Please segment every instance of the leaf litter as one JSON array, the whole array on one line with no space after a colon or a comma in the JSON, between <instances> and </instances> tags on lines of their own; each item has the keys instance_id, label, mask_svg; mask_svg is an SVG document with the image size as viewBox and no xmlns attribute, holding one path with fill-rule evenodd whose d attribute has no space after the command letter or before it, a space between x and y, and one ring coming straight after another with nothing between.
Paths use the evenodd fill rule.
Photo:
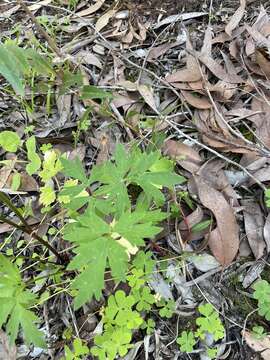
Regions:
<instances>
[{"instance_id":1,"label":"leaf litter","mask_svg":"<svg viewBox=\"0 0 270 360\"><path fill-rule=\"evenodd\" d=\"M251 250L252 263L247 267L253 270L250 284L260 276L251 266L261 259L267 259L270 249L269 210L265 207L263 190L270 181L269 151L270 59L270 18L264 7L241 0L228 7L218 7L214 0L212 10L217 18L208 23L208 9L200 8L180 13L171 13L172 9L157 8L156 18L147 14L146 7L139 2L137 11L127 0L115 5L109 0L98 0L90 2L79 1L76 11L69 13L50 6L51 1L39 1L28 6L35 16L45 14L50 18L51 11L59 22L61 18L69 17L69 25L61 25L56 31L56 38L64 53L82 71L84 84L98 86L113 93L112 106L107 110L97 99L81 101L80 94L61 95L61 80L54 90L55 102L46 114L46 103L39 103L27 114L38 142L45 144L51 143L56 150L61 145L70 146L78 121L89 121L85 133L79 133L78 141L84 145L83 150L75 150L74 157L79 156L88 168L94 163L102 164L112 156L116 142L127 143L137 138L145 146L152 142L157 133L160 140L153 144L177 164L178 172L188 179L187 185L181 184L169 198L168 205L176 198L177 218L168 228L168 233L158 238L153 246L156 258L160 256L160 249L165 249L166 256L189 254L182 266L172 261L169 285L162 272L157 272L150 282L155 292L177 300L180 315L186 306L204 300L195 290L197 286L207 290L214 303L219 303L219 295L226 302L227 293L233 298L238 294L237 290L226 284L226 280L245 259L239 257L240 244ZM20 197L25 207L30 198L38 203L39 185L34 174L29 175L20 163L15 162L13 167L5 165L1 167L1 191ZM164 346L174 339L159 322L161 337L151 338L149 352L157 354L155 358L172 358L178 354L175 346ZM24 43L33 32L30 22L20 20L19 7L9 6L3 14L18 14L18 21L27 31L19 33L19 41ZM248 331L243 331L243 337L251 349L261 352L263 358L267 358L268 340L255 342ZM12 120L12 111L2 114L1 130L18 129L18 122ZM46 235L50 220L38 215L32 225L38 225L42 235ZM59 305L63 324L73 322L71 313ZM231 322L245 326L245 318L228 311ZM238 164L244 166L255 179L239 175ZM12 190L13 178L19 172L21 179L17 191ZM234 342L230 348L236 359L241 350ZM88 105L94 108L89 119L82 119ZM21 111L19 104L13 99L9 99L13 111ZM0 234L10 233L11 227L1 225ZM221 289L221 295L210 289L218 283ZM170 122L183 131L180 135L170 126ZM166 327L176 330L172 322L166 320ZM183 133L197 140L196 144L186 138ZM53 222L59 221L60 214L54 214ZM225 304L237 313L237 306ZM210 150L218 151L218 160ZM55 315L52 321L56 323L60 319ZM90 341L91 335L87 334L85 340ZM11 27L9 16L4 16ZM180 32L186 36L179 40ZM140 342L135 357L142 346ZM72 29L77 29L75 38ZM1 160L9 160L2 155Z\"/></svg>"}]
</instances>

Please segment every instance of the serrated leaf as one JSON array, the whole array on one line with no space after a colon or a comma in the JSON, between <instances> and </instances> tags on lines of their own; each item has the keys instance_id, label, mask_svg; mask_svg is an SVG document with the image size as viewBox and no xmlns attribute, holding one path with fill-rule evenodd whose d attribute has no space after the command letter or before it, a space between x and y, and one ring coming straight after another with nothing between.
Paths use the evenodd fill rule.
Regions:
<instances>
[{"instance_id":1,"label":"serrated leaf","mask_svg":"<svg viewBox=\"0 0 270 360\"><path fill-rule=\"evenodd\" d=\"M14 343L17 337L18 332L21 326L26 343L29 344L34 343L36 346L45 347L45 344L42 333L38 330L34 323L38 322L38 319L34 313L28 309L31 306L35 303L35 295L26 289L21 279L19 270L16 265L12 264L6 257L0 254L0 286L1 290L0 295L0 328L7 320L6 331L9 336L11 343Z\"/></svg>"},{"instance_id":2,"label":"serrated leaf","mask_svg":"<svg viewBox=\"0 0 270 360\"><path fill-rule=\"evenodd\" d=\"M49 186L45 186L40 188L40 201L42 205L48 206L54 202L56 198L56 195L53 189Z\"/></svg>"},{"instance_id":3,"label":"serrated leaf","mask_svg":"<svg viewBox=\"0 0 270 360\"><path fill-rule=\"evenodd\" d=\"M27 172L30 176L37 172L40 168L41 164L41 162L40 158L36 152L36 141L35 136L31 136L26 142L27 155L28 159L30 162L31 163L27 164L26 169Z\"/></svg>"},{"instance_id":4,"label":"serrated leaf","mask_svg":"<svg viewBox=\"0 0 270 360\"><path fill-rule=\"evenodd\" d=\"M79 158L78 157L74 160L70 160L63 158L60 159L61 162L63 166L63 171L65 175L65 176L80 180L83 183L87 183L88 181L87 177L86 176L85 171Z\"/></svg>"}]
</instances>

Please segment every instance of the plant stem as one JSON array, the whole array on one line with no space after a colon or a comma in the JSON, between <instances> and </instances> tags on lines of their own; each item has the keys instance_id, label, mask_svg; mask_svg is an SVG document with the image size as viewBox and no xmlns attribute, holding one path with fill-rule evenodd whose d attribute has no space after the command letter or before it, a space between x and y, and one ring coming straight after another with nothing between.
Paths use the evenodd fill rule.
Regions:
<instances>
[{"instance_id":1,"label":"plant stem","mask_svg":"<svg viewBox=\"0 0 270 360\"><path fill-rule=\"evenodd\" d=\"M44 246L49 250L58 258L61 263L62 264L66 263L65 262L64 258L58 252L55 248L50 245L50 243L43 239L31 229L31 228L24 219L24 223L23 221L24 226L22 226L16 223L11 220L7 219L6 217L0 216L0 221L4 223L6 223L14 227L15 228L20 230L26 233L30 236L32 237Z\"/></svg>"}]
</instances>

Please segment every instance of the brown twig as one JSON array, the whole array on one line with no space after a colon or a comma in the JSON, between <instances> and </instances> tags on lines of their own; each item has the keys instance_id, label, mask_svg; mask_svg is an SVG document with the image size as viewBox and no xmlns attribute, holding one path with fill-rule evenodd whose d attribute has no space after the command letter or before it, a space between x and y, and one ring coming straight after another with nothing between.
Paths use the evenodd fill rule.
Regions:
<instances>
[{"instance_id":1,"label":"brown twig","mask_svg":"<svg viewBox=\"0 0 270 360\"><path fill-rule=\"evenodd\" d=\"M36 18L32 13L27 6L23 1L24 0L16 0L16 1L22 8L27 14L30 18L31 20L36 26L41 35L45 38L50 48L55 52L57 56L61 57L62 56L61 52L57 46L54 41L49 35L43 28L39 23Z\"/></svg>"}]
</instances>

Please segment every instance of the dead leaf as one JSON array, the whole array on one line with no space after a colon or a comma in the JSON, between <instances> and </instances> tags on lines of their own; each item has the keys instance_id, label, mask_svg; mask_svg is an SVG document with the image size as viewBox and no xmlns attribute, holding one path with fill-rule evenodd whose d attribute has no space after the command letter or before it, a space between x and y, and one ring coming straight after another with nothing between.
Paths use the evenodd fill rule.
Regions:
<instances>
[{"instance_id":1,"label":"dead leaf","mask_svg":"<svg viewBox=\"0 0 270 360\"><path fill-rule=\"evenodd\" d=\"M178 41L171 43L167 43L167 42L159 46L151 48L149 52L147 57L147 61L151 61L156 59L163 55L169 50L183 43L182 41Z\"/></svg>"},{"instance_id":2,"label":"dead leaf","mask_svg":"<svg viewBox=\"0 0 270 360\"><path fill-rule=\"evenodd\" d=\"M270 40L268 39L259 32L254 26L252 27L248 25L246 25L246 29L250 35L255 41L257 45L262 46L266 46L268 49L270 46Z\"/></svg>"},{"instance_id":3,"label":"dead leaf","mask_svg":"<svg viewBox=\"0 0 270 360\"><path fill-rule=\"evenodd\" d=\"M0 170L0 189L4 188L5 185L13 169L13 167L11 166L5 165L7 166L3 166Z\"/></svg>"},{"instance_id":4,"label":"dead leaf","mask_svg":"<svg viewBox=\"0 0 270 360\"><path fill-rule=\"evenodd\" d=\"M166 155L173 159L177 160L180 166L189 171L192 173L196 172L199 168L201 163L202 163L202 160L198 152L191 147L179 141L169 140L167 140L164 144L162 148L164 155Z\"/></svg>"},{"instance_id":5,"label":"dead leaf","mask_svg":"<svg viewBox=\"0 0 270 360\"><path fill-rule=\"evenodd\" d=\"M108 11L99 18L96 23L95 28L96 31L99 32L107 25L112 17L114 17L114 16L117 11L112 9Z\"/></svg>"},{"instance_id":6,"label":"dead leaf","mask_svg":"<svg viewBox=\"0 0 270 360\"><path fill-rule=\"evenodd\" d=\"M45 6L50 4L52 0L44 0L42 1L41 1L30 6L27 8L31 11L35 11L39 10L42 6Z\"/></svg>"},{"instance_id":7,"label":"dead leaf","mask_svg":"<svg viewBox=\"0 0 270 360\"><path fill-rule=\"evenodd\" d=\"M153 88L149 86L142 84L137 84L137 89L138 91L145 101L152 109L156 113L158 113L158 110L157 110L155 101L154 96Z\"/></svg>"},{"instance_id":8,"label":"dead leaf","mask_svg":"<svg viewBox=\"0 0 270 360\"><path fill-rule=\"evenodd\" d=\"M182 90L181 89L181 93L187 102L192 106L197 109L203 109L203 110L212 108L213 105L211 104L206 96L199 96L199 94L195 95L196 93L190 91Z\"/></svg>"},{"instance_id":9,"label":"dead leaf","mask_svg":"<svg viewBox=\"0 0 270 360\"><path fill-rule=\"evenodd\" d=\"M231 83L242 83L243 79L239 76L234 74L227 73L225 69L217 62L207 54L198 54L198 58L215 76L221 80Z\"/></svg>"},{"instance_id":10,"label":"dead leaf","mask_svg":"<svg viewBox=\"0 0 270 360\"><path fill-rule=\"evenodd\" d=\"M232 207L227 202L222 194L210 186L199 176L194 176L200 200L205 207L212 211L216 219L217 224L217 228L211 232L209 240L209 245L215 257L221 264L225 266L231 263L237 254L239 247L239 242L238 227Z\"/></svg>"},{"instance_id":11,"label":"dead leaf","mask_svg":"<svg viewBox=\"0 0 270 360\"><path fill-rule=\"evenodd\" d=\"M262 211L259 205L251 200L241 200L241 204L243 207L244 221L246 233L247 238L251 249L256 259L260 259L263 256L265 247L265 242L263 236L263 231L264 221Z\"/></svg>"},{"instance_id":12,"label":"dead leaf","mask_svg":"<svg viewBox=\"0 0 270 360\"><path fill-rule=\"evenodd\" d=\"M269 360L270 358L270 335L268 335L260 339L254 338L254 337L251 332L245 331L243 329L242 335L249 347L253 349L255 352L259 353L261 358L264 360Z\"/></svg>"},{"instance_id":13,"label":"dead leaf","mask_svg":"<svg viewBox=\"0 0 270 360\"><path fill-rule=\"evenodd\" d=\"M70 119L70 115L71 111L70 112L71 106L71 95L69 94L65 94L57 97L56 102L58 110L59 118L59 127L61 127L66 124L66 122Z\"/></svg>"},{"instance_id":14,"label":"dead leaf","mask_svg":"<svg viewBox=\"0 0 270 360\"><path fill-rule=\"evenodd\" d=\"M230 36L232 35L232 31L238 26L244 14L246 5L246 0L240 0L240 5L239 7L233 15L228 23L225 28L225 32Z\"/></svg>"},{"instance_id":15,"label":"dead leaf","mask_svg":"<svg viewBox=\"0 0 270 360\"><path fill-rule=\"evenodd\" d=\"M258 48L255 51L256 61L260 67L265 76L269 81L270 78L270 62L268 58L264 55L262 50Z\"/></svg>"},{"instance_id":16,"label":"dead leaf","mask_svg":"<svg viewBox=\"0 0 270 360\"><path fill-rule=\"evenodd\" d=\"M188 68L177 71L173 74L169 75L165 78L167 82L171 83L186 82L195 82L201 80L202 76L198 63L197 59L190 53L194 50L189 37L187 33L186 47L187 53L186 61L187 67Z\"/></svg>"},{"instance_id":17,"label":"dead leaf","mask_svg":"<svg viewBox=\"0 0 270 360\"><path fill-rule=\"evenodd\" d=\"M76 58L80 63L89 65L93 65L101 69L103 68L103 66L99 58L95 55L87 51L80 51L77 55L76 53Z\"/></svg>"},{"instance_id":18,"label":"dead leaf","mask_svg":"<svg viewBox=\"0 0 270 360\"><path fill-rule=\"evenodd\" d=\"M183 21L188 20L206 15L208 14L204 12L189 12L191 13L186 13L174 15L167 17L159 22L152 27L155 29L157 29L161 27L162 26L179 21Z\"/></svg>"},{"instance_id":19,"label":"dead leaf","mask_svg":"<svg viewBox=\"0 0 270 360\"><path fill-rule=\"evenodd\" d=\"M270 214L268 214L267 218L266 218L263 230L264 240L265 240L267 253L268 255L270 252Z\"/></svg>"},{"instance_id":20,"label":"dead leaf","mask_svg":"<svg viewBox=\"0 0 270 360\"><path fill-rule=\"evenodd\" d=\"M97 0L95 4L92 5L86 9L82 10L75 14L75 17L82 17L90 15L94 13L101 8L105 1L106 0Z\"/></svg>"}]
</instances>

